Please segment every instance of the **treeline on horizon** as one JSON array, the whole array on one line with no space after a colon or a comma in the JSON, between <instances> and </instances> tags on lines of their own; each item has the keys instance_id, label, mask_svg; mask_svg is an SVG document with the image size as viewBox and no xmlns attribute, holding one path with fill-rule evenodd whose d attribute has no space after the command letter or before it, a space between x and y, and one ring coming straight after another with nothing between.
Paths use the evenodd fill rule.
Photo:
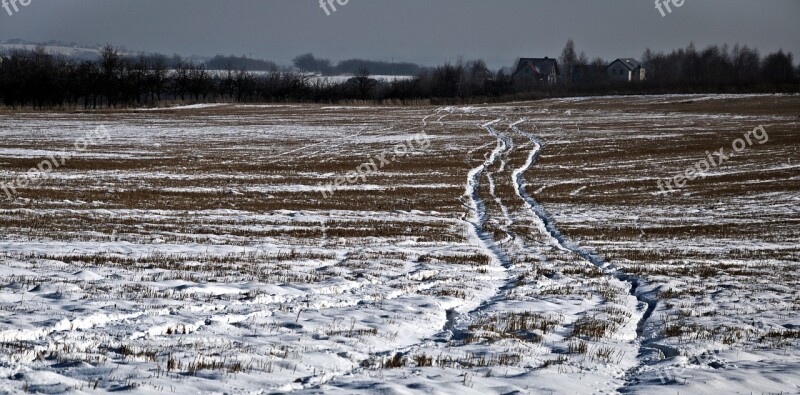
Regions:
<instances>
[{"instance_id":1,"label":"treeline on horizon","mask_svg":"<svg viewBox=\"0 0 800 395\"><path fill-rule=\"evenodd\" d=\"M478 103L578 95L617 94L791 92L800 92L800 67L794 67L792 54L779 51L762 57L757 50L738 46L733 48L714 46L698 51L693 45L667 53L656 53L646 49L642 59L648 78L641 82L614 82L602 74L589 81L572 82L571 73L573 66L589 64L584 54L577 56L570 39L559 59L562 74L557 84L519 78L503 70L491 71L483 60L459 61L430 68L422 68L416 65L352 60L333 65L328 60L315 58L312 54L297 56L294 67L304 72L289 71L276 66L271 71L253 72L244 65L234 69L229 59L220 56L217 63L197 64L180 58L155 55L124 56L111 46L104 47L98 61L76 61L60 55L49 54L42 48L31 50L14 50L0 56L0 97L5 105L12 108L88 108L156 106L172 102L318 102L371 101L400 104L417 103ZM337 82L310 76L309 72L325 74L335 73L341 67L355 70L353 78ZM411 77L385 81L371 77L377 75L405 74L397 70L412 70ZM596 58L591 64L598 66L608 62Z\"/></svg>"},{"instance_id":2,"label":"treeline on horizon","mask_svg":"<svg viewBox=\"0 0 800 395\"><path fill-rule=\"evenodd\" d=\"M369 70L371 74L380 75L394 75L409 76L419 74L424 68L416 64L408 62L390 62L359 59L348 59L334 64L330 59L316 58L313 54L307 53L296 57L293 61L293 67L281 66L271 61L243 57L218 55L204 62L205 68L209 70L234 70L267 71L281 71L286 72L299 71L319 74L325 76L331 76L349 74L354 74L363 69ZM173 56L170 66L177 67L182 62L179 57Z\"/></svg>"}]
</instances>

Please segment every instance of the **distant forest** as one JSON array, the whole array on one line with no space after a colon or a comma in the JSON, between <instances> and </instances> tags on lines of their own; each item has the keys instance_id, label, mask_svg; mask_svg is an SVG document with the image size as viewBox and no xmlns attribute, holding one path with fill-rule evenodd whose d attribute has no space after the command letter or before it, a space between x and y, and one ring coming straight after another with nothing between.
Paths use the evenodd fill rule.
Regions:
<instances>
[{"instance_id":1,"label":"distant forest","mask_svg":"<svg viewBox=\"0 0 800 395\"><path fill-rule=\"evenodd\" d=\"M310 102L330 103L350 101L365 101L400 104L423 103L480 103L580 95L742 92L800 92L800 67L795 67L792 55L781 51L763 56L756 50L742 46L711 46L698 51L693 45L667 53L645 51L641 60L647 72L646 81L616 82L600 74L590 80L575 81L571 75L574 66L591 65L601 68L607 61L599 58L589 62L584 54L577 55L571 39L559 58L561 72L555 84L518 77L507 70L490 70L483 60L458 61L428 68L412 64L361 60L356 59L333 63L310 54L301 55L294 59L294 68L281 67L272 62L241 57L218 56L204 63L196 63L176 56L148 55L126 56L110 45L102 49L98 60L76 60L48 53L42 48L31 50L12 50L0 56L0 100L10 108L90 108L155 106L176 102ZM313 73L325 75L350 74L353 78L328 80L313 77ZM374 75L405 75L410 77L393 79L375 78Z\"/></svg>"},{"instance_id":2,"label":"distant forest","mask_svg":"<svg viewBox=\"0 0 800 395\"><path fill-rule=\"evenodd\" d=\"M364 69L375 75L396 75L409 76L418 74L423 70L422 66L407 62L390 62L359 59L351 59L342 61L335 64L328 59L316 58L312 53L297 56L293 61L294 68L280 66L274 62L254 59L245 57L227 56L218 55L204 63L205 67L210 70L224 70L231 69L235 70L266 71L298 71L318 74L328 76L350 74L354 74Z\"/></svg>"},{"instance_id":3,"label":"distant forest","mask_svg":"<svg viewBox=\"0 0 800 395\"><path fill-rule=\"evenodd\" d=\"M330 60L320 58L316 58L313 54L309 53L295 57L293 63L296 68L301 71L318 73L324 75L355 74L361 70L368 70L371 74L380 75L402 75L407 76L416 75L423 71L423 67L412 63L404 62L399 63L358 59L343 60L334 66Z\"/></svg>"}]
</instances>

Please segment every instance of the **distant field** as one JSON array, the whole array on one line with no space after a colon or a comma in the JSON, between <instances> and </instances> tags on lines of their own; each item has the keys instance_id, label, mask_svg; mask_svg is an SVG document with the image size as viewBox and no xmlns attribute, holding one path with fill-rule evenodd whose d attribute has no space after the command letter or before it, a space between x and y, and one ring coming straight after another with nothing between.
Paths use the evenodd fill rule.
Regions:
<instances>
[{"instance_id":1,"label":"distant field","mask_svg":"<svg viewBox=\"0 0 800 395\"><path fill-rule=\"evenodd\" d=\"M797 393L800 389L800 292L800 95L684 95L557 99L505 105L458 107L359 107L307 105L199 105L147 111L52 113L0 112L0 239L0 392L133 391L140 393L378 393L715 393ZM674 178L720 150L730 155L738 138L747 146L678 187ZM20 186L18 177L52 157L59 165L43 180ZM107 136L64 158L81 138L107 130Z\"/></svg>"}]
</instances>

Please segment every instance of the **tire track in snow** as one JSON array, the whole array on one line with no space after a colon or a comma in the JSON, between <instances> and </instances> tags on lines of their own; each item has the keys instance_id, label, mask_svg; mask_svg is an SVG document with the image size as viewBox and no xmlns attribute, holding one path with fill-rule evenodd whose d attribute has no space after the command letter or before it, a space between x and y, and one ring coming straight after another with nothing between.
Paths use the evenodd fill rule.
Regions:
<instances>
[{"instance_id":1,"label":"tire track in snow","mask_svg":"<svg viewBox=\"0 0 800 395\"><path fill-rule=\"evenodd\" d=\"M534 146L522 167L515 170L512 174L512 182L517 196L521 198L535 215L536 224L541 234L548 238L550 244L560 250L573 253L581 257L595 266L604 269L604 263L602 259L569 243L566 239L557 229L547 213L544 210L527 192L525 188L527 184L523 177L524 173L528 171L535 163L541 151L543 144L535 137L519 129L517 126L527 120L523 119L510 125L510 128L519 134L527 138Z\"/></svg>"},{"instance_id":2,"label":"tire track in snow","mask_svg":"<svg viewBox=\"0 0 800 395\"><path fill-rule=\"evenodd\" d=\"M401 347L378 352L373 352L369 353L369 358L381 358L398 354L408 354L413 351L426 348L425 345L435 342L439 342L446 341L448 331L446 329L450 321L452 309L446 311L447 322L444 329L437 331L430 336L419 338L416 343ZM338 378L350 375L357 371L365 369L354 363L354 368L343 372L329 373L322 372L319 374L306 377L299 379L300 390L318 389L323 385ZM413 290L398 290L392 293L382 300L389 300L396 299L426 289L432 288L442 283L448 282L438 280L424 284L420 284ZM421 119L423 133L428 126L428 119L436 115L440 115L443 110L448 112L440 116L436 121L440 126L444 126L442 120L453 113L453 109L440 107L433 113L427 115ZM395 279L403 277L411 278L422 269L418 265L412 272L404 275L398 276ZM500 147L500 142L492 155L494 157L496 152ZM469 190L469 180L468 182L467 190Z\"/></svg>"},{"instance_id":3,"label":"tire track in snow","mask_svg":"<svg viewBox=\"0 0 800 395\"><path fill-rule=\"evenodd\" d=\"M468 207L469 211L465 220L470 239L473 244L480 246L486 252L493 264L506 270L512 265L509 258L495 242L491 234L487 233L484 228L487 217L487 211L485 205L478 192L482 175L487 172L488 168L495 163L502 153L507 149L508 145L504 139L493 130L490 126L503 120L499 119L487 123L480 126L496 139L496 146L483 163L469 171L467 177L467 182L464 195L469 201Z\"/></svg>"},{"instance_id":4,"label":"tire track in snow","mask_svg":"<svg viewBox=\"0 0 800 395\"><path fill-rule=\"evenodd\" d=\"M464 196L469 200L468 212L462 221L466 223L470 244L480 246L487 254L494 265L502 267L505 272L511 265L510 259L496 244L491 235L486 233L484 229L484 224L487 218L486 208L478 193L481 177L491 165L495 164L502 153L508 149L508 145L504 139L489 126L503 119L498 119L480 126L496 139L496 146L480 165L468 171ZM446 321L443 328L432 336L420 339L417 343L402 347L370 354L370 358L379 358L390 357L396 354L409 354L417 350L430 348L429 344L446 342L459 336L458 322L466 319L469 315L503 297L503 290L507 285L499 287L496 295L481 302L476 309L460 314L453 308L446 310ZM317 388L333 379L351 374L362 368L357 367L348 372L323 377L317 376L308 377L303 380L304 389ZM423 117L423 124L427 125L426 119L431 116ZM436 114L443 110L439 109Z\"/></svg>"},{"instance_id":5,"label":"tire track in snow","mask_svg":"<svg viewBox=\"0 0 800 395\"><path fill-rule=\"evenodd\" d=\"M480 246L487 254L494 265L502 268L505 273L512 265L510 258L506 255L493 239L492 235L486 232L484 226L488 215L485 205L478 192L481 177L486 174L491 182L491 173L487 170L495 164L502 155L507 154L514 148L510 138L503 136L490 126L503 120L497 119L480 126L496 139L495 148L487 155L482 163L468 172L464 196L470 201L467 206L469 210L464 219L469 235L470 244ZM401 348L371 354L372 357L389 357L397 353L408 354L415 350L424 349L425 343L448 341L459 337L463 331L458 329L459 321L466 321L470 315L491 305L504 298L504 291L509 288L513 282L506 279L505 283L499 287L495 295L479 303L477 307L469 311L459 314L454 308L446 310L446 322L442 330L430 338L422 339L418 343ZM508 221L511 221L507 209L491 191ZM437 122L441 122L443 115ZM501 167L506 167L504 162Z\"/></svg>"},{"instance_id":6,"label":"tire track in snow","mask_svg":"<svg viewBox=\"0 0 800 395\"><path fill-rule=\"evenodd\" d=\"M494 176L494 172L487 171L487 178L489 182L489 192L499 206L505 220L505 225L497 225L507 236L505 240L498 242L502 244L515 239L515 235L508 229L514 223L509 213L507 206L503 204L501 199L496 194L496 185ZM501 164L497 171L498 173L502 173L505 169L508 155L513 151L515 147L512 139L498 132L489 125L490 133L503 140L506 146L501 155Z\"/></svg>"},{"instance_id":7,"label":"tire track in snow","mask_svg":"<svg viewBox=\"0 0 800 395\"><path fill-rule=\"evenodd\" d=\"M496 147L485 159L482 164L472 169L468 174L465 195L469 200L469 213L466 221L469 234L473 244L481 245L496 267L502 268L504 278L493 296L483 301L474 309L465 314L459 315L454 311L448 311L447 322L444 329L452 332L451 339L458 339L464 335L465 331L459 329L459 321L468 321L469 317L478 312L487 309L501 301L507 299L507 291L513 288L516 280L509 277L509 272L513 267L511 260L495 241L491 234L486 232L484 225L488 216L488 212L478 192L482 175L486 174L490 184L489 189L490 195L493 196L506 220L506 226L501 228L507 236L507 240L517 240L512 233L507 229L513 222L506 207L495 193L493 174L488 169L498 161L503 155L508 155L514 147L512 140L494 129L492 125L502 122L502 118L480 125L490 135L496 139ZM503 171L505 167L505 160L501 158L502 162L498 171Z\"/></svg>"},{"instance_id":8,"label":"tire track in snow","mask_svg":"<svg viewBox=\"0 0 800 395\"><path fill-rule=\"evenodd\" d=\"M513 183L519 197L523 200L538 219L539 227L550 239L556 247L564 251L569 251L602 270L605 274L610 275L623 282L630 284L630 294L636 297L640 307L637 312L641 312L637 325L636 333L640 346L639 357L644 349L656 350L663 352L659 346L649 344L656 339L648 341L643 339L644 330L648 320L657 306L658 300L643 293L637 293L641 280L633 276L625 274L615 266L607 263L600 257L568 241L556 228L554 222L539 203L525 191L526 183L522 175L531 168L538 158L544 145L538 138L521 130L516 126L526 121L526 118L512 124L511 129L530 140L534 145L525 164L513 173ZM637 366L629 370L626 376L632 371L641 367L645 364L641 360ZM643 312L641 306L646 306Z\"/></svg>"}]
</instances>

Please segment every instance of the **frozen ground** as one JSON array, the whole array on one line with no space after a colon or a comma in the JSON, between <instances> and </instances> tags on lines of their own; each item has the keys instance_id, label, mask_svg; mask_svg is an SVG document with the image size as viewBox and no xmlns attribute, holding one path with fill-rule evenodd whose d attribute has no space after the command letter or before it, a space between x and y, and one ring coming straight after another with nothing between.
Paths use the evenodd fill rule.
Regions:
<instances>
[{"instance_id":1,"label":"frozen ground","mask_svg":"<svg viewBox=\"0 0 800 395\"><path fill-rule=\"evenodd\" d=\"M102 124L111 138L72 157L41 183L18 189L14 200L0 199L0 393L98 393L124 390L135 393L566 393L571 394L798 393L800 386L798 266L800 262L799 96L697 96L554 99L509 105L442 107L258 106L213 105L101 114L0 113L0 182L8 182ZM674 193L661 193L655 181L671 177L762 124L770 140L753 146ZM387 160L378 170L325 196L324 186L385 152ZM407 145L403 156L393 150L424 130L428 144Z\"/></svg>"}]
</instances>

